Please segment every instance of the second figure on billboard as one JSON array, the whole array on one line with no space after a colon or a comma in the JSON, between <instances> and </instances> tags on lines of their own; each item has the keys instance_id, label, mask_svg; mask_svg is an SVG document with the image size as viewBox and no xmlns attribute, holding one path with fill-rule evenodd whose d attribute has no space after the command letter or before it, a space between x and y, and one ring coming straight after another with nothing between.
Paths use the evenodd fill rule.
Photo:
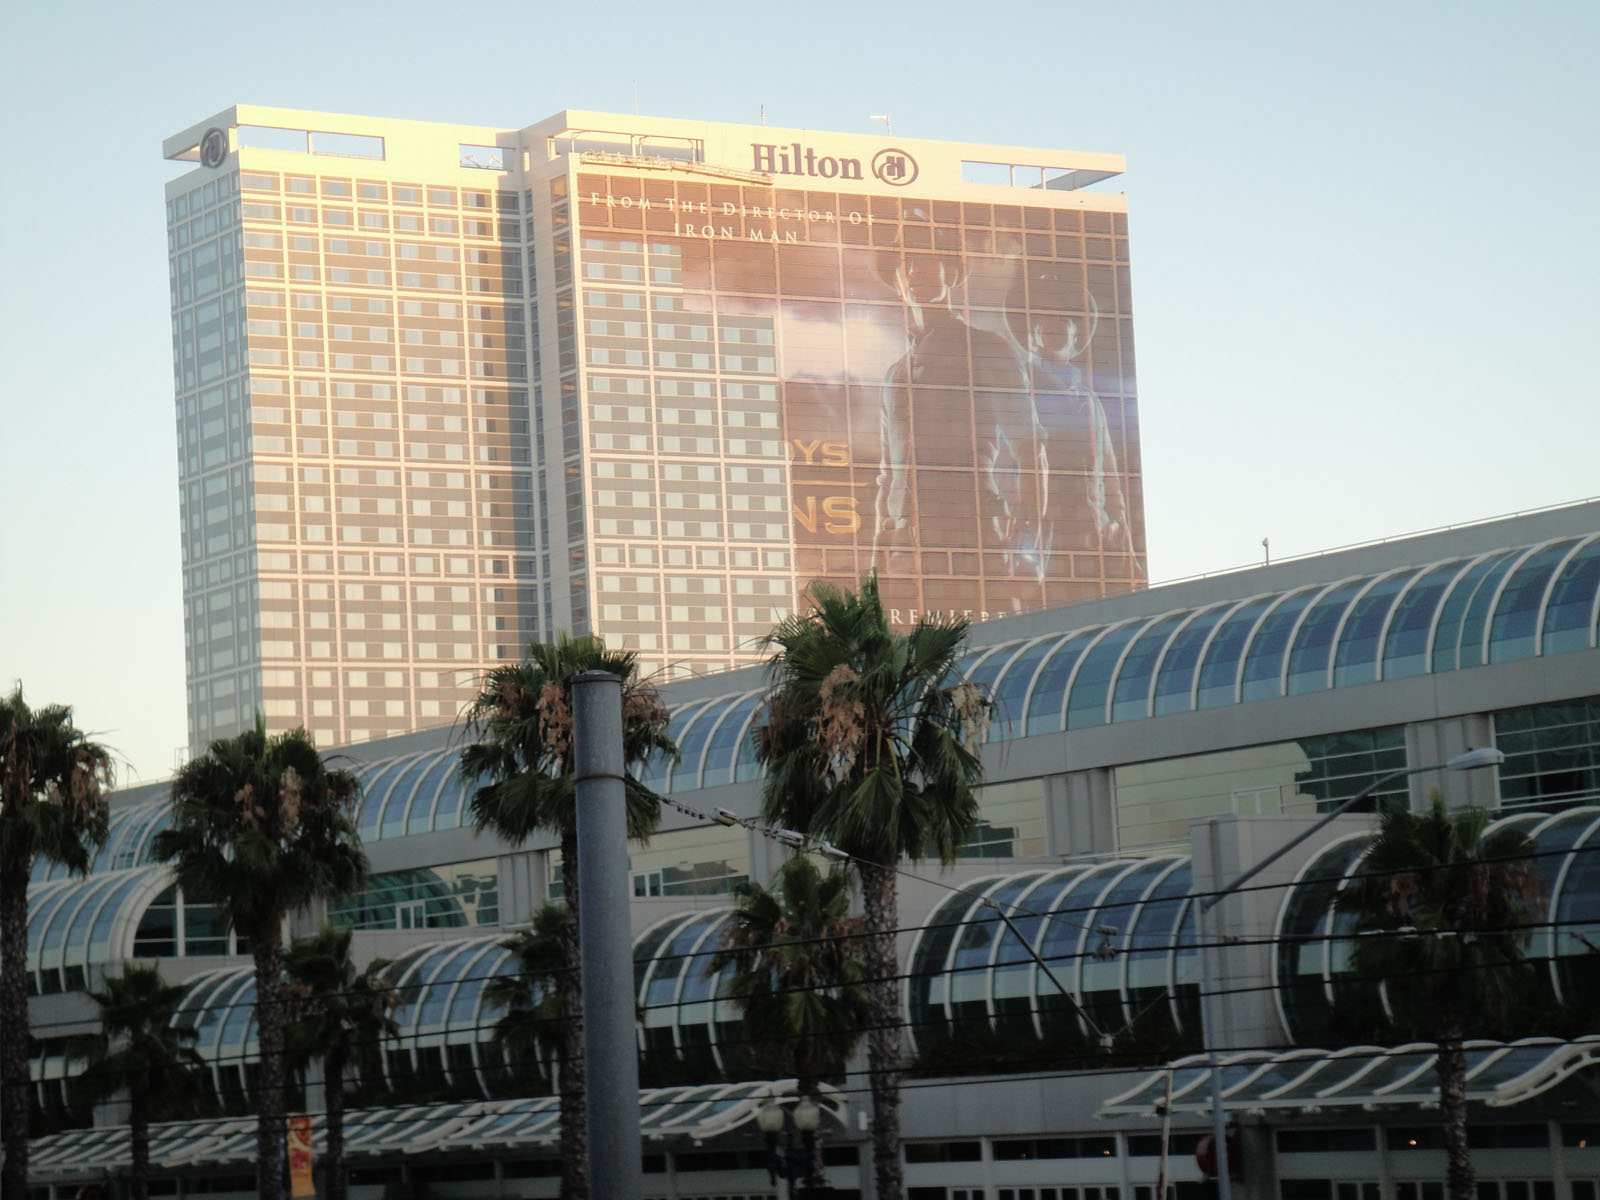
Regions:
<instances>
[{"instance_id":1,"label":"second figure on billboard","mask_svg":"<svg viewBox=\"0 0 1600 1200\"><path fill-rule=\"evenodd\" d=\"M1080 363L1098 324L1098 308L1079 283L1041 265L1027 273L1021 257L999 330L983 329L960 313L954 294L964 281L960 257L910 252L894 263L889 281L905 307L906 350L887 370L882 391L873 556L878 569L891 575L916 571L915 550L921 538L916 492L933 478L918 469L954 464L928 461L924 448L952 443L970 411L966 451L977 470L976 506L980 547L1003 558L1003 574L1019 581L1073 578L1069 553L1135 554L1124 485L1107 412ZM1084 320L1060 308L1087 308Z\"/></svg>"}]
</instances>

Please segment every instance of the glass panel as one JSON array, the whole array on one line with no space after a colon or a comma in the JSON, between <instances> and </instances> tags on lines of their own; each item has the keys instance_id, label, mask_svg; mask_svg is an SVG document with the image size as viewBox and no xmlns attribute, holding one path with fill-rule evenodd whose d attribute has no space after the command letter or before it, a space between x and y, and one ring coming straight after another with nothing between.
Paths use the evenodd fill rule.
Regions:
<instances>
[{"instance_id":1,"label":"glass panel","mask_svg":"<svg viewBox=\"0 0 1600 1200\"><path fill-rule=\"evenodd\" d=\"M1415 576L1415 572L1404 572L1383 578L1356 601L1340 634L1334 657L1334 687L1342 687L1371 682L1377 678L1377 659L1380 635L1385 621L1399 593Z\"/></svg>"},{"instance_id":2,"label":"glass panel","mask_svg":"<svg viewBox=\"0 0 1600 1200\"><path fill-rule=\"evenodd\" d=\"M1240 695L1243 701L1275 698L1283 694L1282 677L1284 656L1291 636L1302 614L1322 588L1307 588L1286 596L1265 618L1252 636L1245 654Z\"/></svg>"},{"instance_id":3,"label":"glass panel","mask_svg":"<svg viewBox=\"0 0 1600 1200\"><path fill-rule=\"evenodd\" d=\"M1320 852L1309 864L1291 894L1280 924L1277 948L1277 987L1291 1037L1298 1042L1314 1042L1327 1035L1332 1009L1324 978L1327 962L1325 938L1332 900L1350 866L1368 843L1365 837L1344 840Z\"/></svg>"},{"instance_id":4,"label":"glass panel","mask_svg":"<svg viewBox=\"0 0 1600 1200\"><path fill-rule=\"evenodd\" d=\"M1464 669L1481 665L1485 662L1484 651L1485 629L1502 580L1516 567L1520 556L1508 556L1487 572L1468 605L1462 620L1459 653L1459 666Z\"/></svg>"},{"instance_id":5,"label":"glass panel","mask_svg":"<svg viewBox=\"0 0 1600 1200\"><path fill-rule=\"evenodd\" d=\"M1014 656L993 686L992 693L995 705L995 719L989 734L989 741L1018 736L1017 729L1024 728L1025 713L1023 703L1033 676L1040 663L1061 639L1048 637L1027 645Z\"/></svg>"},{"instance_id":6,"label":"glass panel","mask_svg":"<svg viewBox=\"0 0 1600 1200\"><path fill-rule=\"evenodd\" d=\"M652 754L645 764L639 776L644 785L653 791L660 792L666 789L670 762L661 754ZM695 716L707 706L707 701L688 705L673 713L669 721L668 736L673 742L680 744L684 730Z\"/></svg>"},{"instance_id":7,"label":"glass panel","mask_svg":"<svg viewBox=\"0 0 1600 1200\"><path fill-rule=\"evenodd\" d=\"M1592 831L1577 854L1570 856L1571 865L1555 908L1555 917L1560 933L1557 943L1557 975L1563 998L1568 1004L1592 1003L1595 996L1600 995L1600 954L1594 951L1600 943L1600 842Z\"/></svg>"},{"instance_id":8,"label":"glass panel","mask_svg":"<svg viewBox=\"0 0 1600 1200\"><path fill-rule=\"evenodd\" d=\"M1489 662L1509 661L1533 656L1536 652L1537 624L1550 579L1577 542L1576 538L1548 546L1536 552L1515 569L1500 595L1490 626Z\"/></svg>"},{"instance_id":9,"label":"glass panel","mask_svg":"<svg viewBox=\"0 0 1600 1200\"><path fill-rule=\"evenodd\" d=\"M1136 1014L1166 989L1169 967L1179 940L1177 922L1185 907L1185 900L1192 887L1192 864L1184 859L1156 885L1137 914L1125 940L1129 1001Z\"/></svg>"},{"instance_id":10,"label":"glass panel","mask_svg":"<svg viewBox=\"0 0 1600 1200\"><path fill-rule=\"evenodd\" d=\"M675 793L696 789L699 785L698 778L701 765L701 753L717 722L726 713L727 701L715 701L706 705L691 721L684 732L677 740L681 758L671 777L671 790Z\"/></svg>"},{"instance_id":11,"label":"glass panel","mask_svg":"<svg viewBox=\"0 0 1600 1200\"><path fill-rule=\"evenodd\" d=\"M363 841L376 840L385 799L395 779L413 759L403 758L375 764L369 775L365 769L357 772L363 783L363 799L358 821L358 831Z\"/></svg>"},{"instance_id":12,"label":"glass panel","mask_svg":"<svg viewBox=\"0 0 1600 1200\"><path fill-rule=\"evenodd\" d=\"M1065 688L1074 668L1085 649L1101 630L1097 627L1064 638L1056 644L1040 670L1027 701L1026 732L1028 736L1061 730Z\"/></svg>"},{"instance_id":13,"label":"glass panel","mask_svg":"<svg viewBox=\"0 0 1600 1200\"><path fill-rule=\"evenodd\" d=\"M712 735L706 749L704 771L700 786L707 788L720 786L733 782L735 756L739 748L739 743L747 737L747 726L760 701L760 694L751 694L740 699L726 710L724 717Z\"/></svg>"},{"instance_id":14,"label":"glass panel","mask_svg":"<svg viewBox=\"0 0 1600 1200\"><path fill-rule=\"evenodd\" d=\"M1428 639L1439 604L1451 582L1462 568L1462 561L1458 560L1433 567L1405 592L1397 604L1384 642L1382 678L1387 679L1407 677L1423 673L1428 669Z\"/></svg>"},{"instance_id":15,"label":"glass panel","mask_svg":"<svg viewBox=\"0 0 1600 1200\"><path fill-rule=\"evenodd\" d=\"M89 963L102 963L108 961L109 937L113 924L121 913L122 907L130 891L147 880L147 876L142 873L128 878L101 909L97 916L89 937L88 958Z\"/></svg>"},{"instance_id":16,"label":"glass panel","mask_svg":"<svg viewBox=\"0 0 1600 1200\"><path fill-rule=\"evenodd\" d=\"M1600 538L1596 538L1583 547L1562 569L1550 589L1542 633L1541 653L1548 654L1588 648L1594 644L1597 594L1600 590Z\"/></svg>"},{"instance_id":17,"label":"glass panel","mask_svg":"<svg viewBox=\"0 0 1600 1200\"><path fill-rule=\"evenodd\" d=\"M1202 660L1197 701L1198 709L1234 704L1237 698L1239 664L1244 647L1258 619L1278 597L1264 596L1248 601L1235 610L1218 629Z\"/></svg>"},{"instance_id":18,"label":"glass panel","mask_svg":"<svg viewBox=\"0 0 1600 1200\"><path fill-rule=\"evenodd\" d=\"M1112 675L1116 670L1125 649L1142 627L1142 623L1132 623L1108 632L1086 655L1073 680L1067 708L1067 725L1070 730L1105 725L1107 717L1107 699Z\"/></svg>"},{"instance_id":19,"label":"glass panel","mask_svg":"<svg viewBox=\"0 0 1600 1200\"><path fill-rule=\"evenodd\" d=\"M1135 913L1135 907L1145 896L1157 876L1171 864L1171 859L1155 858L1135 866L1102 896L1100 906L1091 914L1085 914L1096 930L1089 940L1089 953L1081 961L1081 992L1084 1003L1097 1024L1108 1030L1119 1028L1124 1020L1121 994L1126 936L1101 935L1101 929L1112 928L1126 932ZM1114 956L1104 959L1092 952L1101 945L1103 937Z\"/></svg>"},{"instance_id":20,"label":"glass panel","mask_svg":"<svg viewBox=\"0 0 1600 1200\"><path fill-rule=\"evenodd\" d=\"M708 825L654 834L647 846L633 845L630 849L630 870L636 897L710 895L727 893L738 883L748 879L749 861L748 855L749 833L741 826Z\"/></svg>"},{"instance_id":21,"label":"glass panel","mask_svg":"<svg viewBox=\"0 0 1600 1200\"><path fill-rule=\"evenodd\" d=\"M1310 608L1295 634L1288 661L1287 693L1292 695L1325 689L1328 685L1329 661L1333 639L1349 602L1368 581L1358 580L1341 584L1326 593Z\"/></svg>"},{"instance_id":22,"label":"glass panel","mask_svg":"<svg viewBox=\"0 0 1600 1200\"><path fill-rule=\"evenodd\" d=\"M1154 716L1190 710L1195 672L1200 652L1211 632L1230 606L1220 605L1198 613L1173 639L1162 658L1156 674Z\"/></svg>"},{"instance_id":23,"label":"glass panel","mask_svg":"<svg viewBox=\"0 0 1600 1200\"><path fill-rule=\"evenodd\" d=\"M1045 853L1045 812L1044 779L1031 779L1002 784L985 785L977 789L979 816L971 834L957 855L962 858L1019 858Z\"/></svg>"},{"instance_id":24,"label":"glass panel","mask_svg":"<svg viewBox=\"0 0 1600 1200\"><path fill-rule=\"evenodd\" d=\"M433 814L440 787L451 788L457 769L457 759L454 752L442 752L431 757L431 764L421 778L416 789L404 807L404 833L409 834L430 832L433 828ZM402 815L386 812L384 821L385 837L395 816Z\"/></svg>"},{"instance_id":25,"label":"glass panel","mask_svg":"<svg viewBox=\"0 0 1600 1200\"><path fill-rule=\"evenodd\" d=\"M954 894L945 898L931 913L924 928L919 934L911 955L912 968L908 982L908 1012L914 1033L930 1033L947 1026L944 1011L946 955L961 927L960 922L963 915L974 903L972 898L963 894Z\"/></svg>"},{"instance_id":26,"label":"glass panel","mask_svg":"<svg viewBox=\"0 0 1600 1200\"><path fill-rule=\"evenodd\" d=\"M1495 744L1507 757L1499 769L1501 804L1506 808L1522 806L1557 807L1600 800L1600 696L1560 703L1531 706L1494 713Z\"/></svg>"},{"instance_id":27,"label":"glass panel","mask_svg":"<svg viewBox=\"0 0 1600 1200\"><path fill-rule=\"evenodd\" d=\"M1192 614L1184 612L1170 614L1147 626L1128 651L1118 671L1112 694L1112 709L1111 718L1113 722L1143 718L1151 715L1151 682L1158 661L1175 629Z\"/></svg>"},{"instance_id":28,"label":"glass panel","mask_svg":"<svg viewBox=\"0 0 1600 1200\"><path fill-rule=\"evenodd\" d=\"M1457 669L1459 661L1459 646L1462 620L1468 605L1485 575L1498 565L1506 563L1520 551L1507 551L1474 562L1451 586L1440 609L1434 635L1431 668L1434 673Z\"/></svg>"}]
</instances>

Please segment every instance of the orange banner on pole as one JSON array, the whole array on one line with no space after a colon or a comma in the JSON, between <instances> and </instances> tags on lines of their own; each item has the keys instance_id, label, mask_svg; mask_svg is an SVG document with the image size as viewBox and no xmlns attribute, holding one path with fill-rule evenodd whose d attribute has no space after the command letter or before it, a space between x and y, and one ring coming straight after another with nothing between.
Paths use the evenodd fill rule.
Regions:
<instances>
[{"instance_id":1,"label":"orange banner on pole","mask_svg":"<svg viewBox=\"0 0 1600 1200\"><path fill-rule=\"evenodd\" d=\"M313 1179L312 1132L312 1118L307 1115L295 1115L288 1118L288 1130L287 1145L292 1198L316 1197Z\"/></svg>"}]
</instances>

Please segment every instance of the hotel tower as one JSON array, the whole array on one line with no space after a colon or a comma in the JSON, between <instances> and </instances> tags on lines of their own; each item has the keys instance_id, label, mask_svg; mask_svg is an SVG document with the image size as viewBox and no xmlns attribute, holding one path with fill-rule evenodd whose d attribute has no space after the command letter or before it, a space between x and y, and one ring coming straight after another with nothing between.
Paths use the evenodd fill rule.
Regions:
<instances>
[{"instance_id":1,"label":"hotel tower","mask_svg":"<svg viewBox=\"0 0 1600 1200\"><path fill-rule=\"evenodd\" d=\"M166 140L163 153L186 169L166 186L191 749L248 726L259 709L273 730L304 724L324 746L366 740L451 721L481 673L560 631L601 634L665 680L759 661L761 639L817 578L850 584L874 569L896 622L935 610L986 621L1144 586L1146 576L1125 209L1120 156L567 111L519 131L235 106Z\"/></svg>"}]
</instances>

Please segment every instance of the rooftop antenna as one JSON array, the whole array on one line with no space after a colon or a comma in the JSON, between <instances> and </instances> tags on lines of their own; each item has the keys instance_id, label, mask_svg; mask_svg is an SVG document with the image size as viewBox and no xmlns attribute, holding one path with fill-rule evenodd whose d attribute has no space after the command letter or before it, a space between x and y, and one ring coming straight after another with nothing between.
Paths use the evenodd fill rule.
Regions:
<instances>
[{"instance_id":1,"label":"rooftop antenna","mask_svg":"<svg viewBox=\"0 0 1600 1200\"><path fill-rule=\"evenodd\" d=\"M759 107L760 126L765 127L765 107L763 103Z\"/></svg>"},{"instance_id":2,"label":"rooftop antenna","mask_svg":"<svg viewBox=\"0 0 1600 1200\"><path fill-rule=\"evenodd\" d=\"M892 126L890 116L885 114L873 114L868 117L869 120L882 121L885 125L886 135L892 134Z\"/></svg>"},{"instance_id":3,"label":"rooftop antenna","mask_svg":"<svg viewBox=\"0 0 1600 1200\"><path fill-rule=\"evenodd\" d=\"M1263 537L1261 543L1264 553L1264 566L1271 566L1270 551L1270 541L1268 537Z\"/></svg>"}]
</instances>

